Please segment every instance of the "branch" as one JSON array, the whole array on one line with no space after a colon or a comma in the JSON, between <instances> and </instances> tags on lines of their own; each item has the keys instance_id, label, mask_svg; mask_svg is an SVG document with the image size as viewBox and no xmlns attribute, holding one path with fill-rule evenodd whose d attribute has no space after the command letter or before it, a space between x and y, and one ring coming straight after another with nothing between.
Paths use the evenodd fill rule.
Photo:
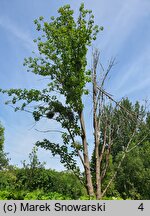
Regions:
<instances>
[{"instance_id":1,"label":"branch","mask_svg":"<svg viewBox=\"0 0 150 216\"><path fill-rule=\"evenodd\" d=\"M101 88L102 88L108 75L110 71L114 65L116 59L114 58L111 59L105 74L101 84ZM104 72L104 69L102 65L103 64L100 64L103 70Z\"/></svg>"},{"instance_id":2,"label":"branch","mask_svg":"<svg viewBox=\"0 0 150 216\"><path fill-rule=\"evenodd\" d=\"M101 152L100 157L100 161L99 159L100 163L101 163L103 156L106 144L106 128L105 126L104 133L104 140Z\"/></svg>"},{"instance_id":3,"label":"branch","mask_svg":"<svg viewBox=\"0 0 150 216\"><path fill-rule=\"evenodd\" d=\"M135 121L141 122L140 121L139 117L138 119L136 115L132 113L123 106L118 103L120 102L118 102L112 98L112 95L108 93L100 87L97 86L98 89L107 97L112 101L123 110Z\"/></svg>"},{"instance_id":4,"label":"branch","mask_svg":"<svg viewBox=\"0 0 150 216\"><path fill-rule=\"evenodd\" d=\"M44 133L50 132L54 132L65 133L63 131L57 130L46 130L42 131L37 129L35 129L36 131Z\"/></svg>"},{"instance_id":5,"label":"branch","mask_svg":"<svg viewBox=\"0 0 150 216\"><path fill-rule=\"evenodd\" d=\"M111 59L108 67L105 74L104 75L103 79L102 80L100 88L102 89L104 85L106 79L109 73L113 66L114 66L115 58L113 59ZM99 90L98 96L97 99L96 108L98 104L98 102L100 99L101 95L101 91ZM103 73L105 71L103 66L100 62L101 69L102 67Z\"/></svg>"},{"instance_id":6,"label":"branch","mask_svg":"<svg viewBox=\"0 0 150 216\"><path fill-rule=\"evenodd\" d=\"M79 150L77 149L76 148L77 152L77 153L83 165L84 168L85 164ZM73 137L69 128L67 128L68 131L73 142L74 144L75 142L74 137Z\"/></svg>"},{"instance_id":7,"label":"branch","mask_svg":"<svg viewBox=\"0 0 150 216\"><path fill-rule=\"evenodd\" d=\"M142 142L148 137L148 133L145 137L144 135L144 138L134 146L125 152L127 152L128 153L141 144L141 142Z\"/></svg>"},{"instance_id":8,"label":"branch","mask_svg":"<svg viewBox=\"0 0 150 216\"><path fill-rule=\"evenodd\" d=\"M36 131L44 133L51 132L56 132L64 134L63 133L65 132L58 130L47 130L43 131L36 129L35 128ZM78 149L77 151L78 155L84 167L84 162L82 157ZM75 142L73 137L69 128L67 128L68 131L70 135L73 142Z\"/></svg>"},{"instance_id":9,"label":"branch","mask_svg":"<svg viewBox=\"0 0 150 216\"><path fill-rule=\"evenodd\" d=\"M83 181L77 173L73 170L72 170L76 177L79 179L80 183L84 185L84 182ZM79 150L77 149L76 148L77 152L77 153L83 165L84 166L85 166L84 162ZM75 142L74 137L73 137L71 132L70 129L71 128L67 128L68 131L73 142L74 144Z\"/></svg>"},{"instance_id":10,"label":"branch","mask_svg":"<svg viewBox=\"0 0 150 216\"><path fill-rule=\"evenodd\" d=\"M19 108L18 111L22 111L30 113L32 114L33 112L25 109L21 110L21 108L20 107L16 107L12 105L8 104L8 106L12 107L15 111L16 108Z\"/></svg>"},{"instance_id":11,"label":"branch","mask_svg":"<svg viewBox=\"0 0 150 216\"><path fill-rule=\"evenodd\" d=\"M106 174L107 169L109 164L109 155L111 154L107 154L106 157L106 164L104 170L102 172L101 176L101 180L103 180Z\"/></svg>"},{"instance_id":12,"label":"branch","mask_svg":"<svg viewBox=\"0 0 150 216\"><path fill-rule=\"evenodd\" d=\"M102 172L101 179L102 181L104 177L105 177L107 169L109 165L109 161L111 150L110 150L112 145L111 134L111 125L110 127L109 130L110 128L109 133L109 140L108 149L106 155L106 164L104 170Z\"/></svg>"}]
</instances>

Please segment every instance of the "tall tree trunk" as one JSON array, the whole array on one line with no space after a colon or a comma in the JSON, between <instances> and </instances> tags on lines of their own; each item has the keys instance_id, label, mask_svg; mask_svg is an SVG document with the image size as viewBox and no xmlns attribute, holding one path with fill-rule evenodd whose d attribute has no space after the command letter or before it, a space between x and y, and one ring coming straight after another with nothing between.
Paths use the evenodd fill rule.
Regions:
<instances>
[{"instance_id":1,"label":"tall tree trunk","mask_svg":"<svg viewBox=\"0 0 150 216\"><path fill-rule=\"evenodd\" d=\"M99 136L100 130L100 121L98 117L97 116L97 81L96 72L97 66L99 59L99 54L98 50L95 50L94 54L93 52L93 121L94 135L95 151L96 169L96 198L99 199L101 198L101 184L100 167L100 156L99 152L100 138L100 134Z\"/></svg>"},{"instance_id":2,"label":"tall tree trunk","mask_svg":"<svg viewBox=\"0 0 150 216\"><path fill-rule=\"evenodd\" d=\"M99 135L99 127L97 123L98 123L97 120L96 110L94 110L93 120L94 132L94 136L95 148L95 152L96 168L96 198L99 199L101 198L101 185L100 170L100 162L99 147L100 141L98 133Z\"/></svg>"},{"instance_id":3,"label":"tall tree trunk","mask_svg":"<svg viewBox=\"0 0 150 216\"><path fill-rule=\"evenodd\" d=\"M79 112L80 123L81 125L82 134L81 138L82 138L83 149L84 165L85 173L86 181L86 185L87 191L90 197L93 197L94 195L94 190L92 180L91 172L90 168L90 164L88 152L88 148L87 144L86 135L85 123L84 122L83 111Z\"/></svg>"},{"instance_id":4,"label":"tall tree trunk","mask_svg":"<svg viewBox=\"0 0 150 216\"><path fill-rule=\"evenodd\" d=\"M100 169L100 163L99 148L99 140L97 136L97 132L98 132L97 128L95 126L95 133L94 131L95 135L94 133L95 138L94 136L95 140L95 151L96 167L96 198L99 199L101 198L101 184Z\"/></svg>"}]
</instances>

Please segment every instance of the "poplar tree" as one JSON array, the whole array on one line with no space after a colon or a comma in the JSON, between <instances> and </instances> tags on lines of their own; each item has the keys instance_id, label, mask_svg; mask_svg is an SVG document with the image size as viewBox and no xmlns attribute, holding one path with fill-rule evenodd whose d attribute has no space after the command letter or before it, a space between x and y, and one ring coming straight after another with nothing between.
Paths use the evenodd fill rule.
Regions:
<instances>
[{"instance_id":1,"label":"poplar tree","mask_svg":"<svg viewBox=\"0 0 150 216\"><path fill-rule=\"evenodd\" d=\"M60 156L61 161L67 169L72 170L76 175L80 176L79 168L76 161L76 157L79 157L84 168L86 180L86 186L89 197L94 196L94 192L91 174L89 154L88 150L87 135L84 116L83 113L84 108L83 99L83 95L88 94L88 90L86 89L86 85L88 82L92 82L91 70L87 70L87 51L93 40L96 40L97 33L103 30L103 27L99 27L94 24L94 16L91 10L85 10L84 3L80 5L78 18L74 19L74 12L68 4L58 9L58 17L51 17L50 22L46 22L43 17L40 17L34 21L36 28L39 33L39 37L33 41L38 45L39 54L25 59L24 64L27 68L27 70L43 77L49 77L49 82L45 89L42 90L34 89L29 90L25 89L19 89L1 90L1 92L6 93L10 96L12 96L11 104L15 104L19 101L24 101L21 106L15 107L15 111L20 110L25 110L28 105L32 102L37 102L38 105L35 108L32 113L35 121L39 121L42 117L46 117L50 119L54 119L59 122L64 131L62 135L63 144L54 143L49 140L45 139L42 142L38 141L36 145L49 150L52 152L53 156L58 155ZM62 95L65 99L63 103L59 98L58 94ZM81 137L81 144L76 141L77 137ZM39 102L43 102L43 105L39 105Z\"/></svg>"}]
</instances>

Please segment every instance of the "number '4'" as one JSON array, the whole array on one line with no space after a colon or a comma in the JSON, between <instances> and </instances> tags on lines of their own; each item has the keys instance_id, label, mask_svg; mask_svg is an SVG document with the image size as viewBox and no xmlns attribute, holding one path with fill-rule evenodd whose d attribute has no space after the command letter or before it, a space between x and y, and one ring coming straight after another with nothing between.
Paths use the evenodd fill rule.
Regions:
<instances>
[{"instance_id":1,"label":"number '4'","mask_svg":"<svg viewBox=\"0 0 150 216\"><path fill-rule=\"evenodd\" d=\"M143 211L144 209L143 203L141 203L138 208L139 210Z\"/></svg>"}]
</instances>

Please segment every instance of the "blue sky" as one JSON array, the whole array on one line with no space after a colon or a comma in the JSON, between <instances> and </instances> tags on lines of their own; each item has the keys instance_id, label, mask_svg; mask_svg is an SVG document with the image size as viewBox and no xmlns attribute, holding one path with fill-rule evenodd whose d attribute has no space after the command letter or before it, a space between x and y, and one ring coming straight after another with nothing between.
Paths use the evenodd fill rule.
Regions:
<instances>
[{"instance_id":1,"label":"blue sky","mask_svg":"<svg viewBox=\"0 0 150 216\"><path fill-rule=\"evenodd\" d=\"M92 9L95 19L96 24L104 27L104 31L100 33L97 40L93 45L100 49L102 63L106 66L111 57L116 57L117 63L111 72L107 85L107 90L112 93L115 99L119 100L123 97L128 97L133 101L139 100L142 103L145 98L149 100L150 86L150 45L149 41L150 37L150 0L128 0L124 1L116 0L97 0L93 1L89 0L82 1L78 0L43 0L15 0L11 1L7 0L0 0L0 88L42 88L45 84L43 80L35 75L27 72L23 66L23 59L32 55L32 51L37 49L32 40L37 37L38 33L36 32L33 20L42 15L47 21L52 15L57 17L57 9L64 4L70 4L77 14L80 3L84 1L86 9ZM33 146L36 141L45 137L57 141L61 140L59 134L42 134L36 131L35 128L42 129L55 128L60 127L54 123L44 120L33 128L34 121L28 113L22 112L15 113L11 107L4 105L5 96L0 95L0 120L5 128L5 151L10 153L11 163L19 165L21 160L28 160L28 155L31 151ZM46 161L47 167L59 170L64 168L59 162L59 158L52 158L49 151L39 150L39 157L41 161ZM88 133L90 134L92 121L86 121ZM85 98L86 105L89 106L87 110L91 110L91 106L88 102L88 98ZM88 56L89 66L91 65L90 51ZM92 138L89 134L89 142L92 142ZM86 110L84 115L87 115Z\"/></svg>"}]
</instances>

